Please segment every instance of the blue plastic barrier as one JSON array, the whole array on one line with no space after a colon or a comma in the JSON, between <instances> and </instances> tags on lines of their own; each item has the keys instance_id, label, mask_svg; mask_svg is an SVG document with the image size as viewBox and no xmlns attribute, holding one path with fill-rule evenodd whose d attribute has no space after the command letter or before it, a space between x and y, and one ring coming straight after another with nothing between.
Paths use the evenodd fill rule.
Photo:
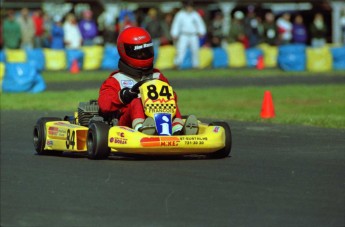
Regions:
<instances>
[{"instance_id":1,"label":"blue plastic barrier","mask_svg":"<svg viewBox=\"0 0 345 227\"><path fill-rule=\"evenodd\" d=\"M261 49L257 48L250 48L246 50L246 58L247 66L250 67L256 67L258 62L258 58L261 56L263 56L263 51Z\"/></svg>"},{"instance_id":2,"label":"blue plastic barrier","mask_svg":"<svg viewBox=\"0 0 345 227\"><path fill-rule=\"evenodd\" d=\"M280 46L270 46L258 48L251 48L241 52L241 56L220 47L212 48L212 57L209 57L209 52L199 52L199 56L201 60L207 59L207 67L209 67L211 62L213 68L227 68L232 67L229 63L236 61L236 63L240 62L241 66L254 67L257 65L258 58L261 54L264 58L265 67L276 67L277 63L282 70L289 71L303 71L315 68L312 64L319 66L326 65L316 60L324 60L329 63L326 70L345 70L345 46L339 47L327 47L327 56L319 51L301 44L289 44ZM85 48L77 49L56 50L50 49L34 49L0 50L0 62L9 63L23 63L28 62L39 71L46 70L61 70L70 69L74 60L77 60L80 69L95 69L114 70L118 69L118 64L119 56L116 46L111 45L91 47L96 49L91 51L87 56ZM168 66L162 68L173 68L173 57L176 51L175 47L171 45L167 52L164 46L155 51L157 55L159 54L161 59L155 59L157 65L161 65L161 61L169 62ZM192 68L192 57L191 50L188 49L183 61L180 66L181 69L188 69ZM94 56L93 51L98 56ZM90 65L85 64L89 61ZM312 56L316 56L315 60ZM166 53L170 54L167 57Z\"/></svg>"},{"instance_id":3,"label":"blue plastic barrier","mask_svg":"<svg viewBox=\"0 0 345 227\"><path fill-rule=\"evenodd\" d=\"M104 53L102 61L101 68L107 70L117 70L118 68L118 62L120 58L119 54L117 50L116 46L112 45L106 45L104 49Z\"/></svg>"},{"instance_id":4,"label":"blue plastic barrier","mask_svg":"<svg viewBox=\"0 0 345 227\"><path fill-rule=\"evenodd\" d=\"M42 49L36 48L38 49L26 49L27 59L27 61L35 65L36 69L40 71L43 71L45 67L45 57Z\"/></svg>"},{"instance_id":5,"label":"blue plastic barrier","mask_svg":"<svg viewBox=\"0 0 345 227\"><path fill-rule=\"evenodd\" d=\"M192 64L192 53L190 49L188 48L184 57L184 59L180 66L180 69L191 69L193 67Z\"/></svg>"},{"instance_id":6,"label":"blue plastic barrier","mask_svg":"<svg viewBox=\"0 0 345 227\"><path fill-rule=\"evenodd\" d=\"M228 62L229 56L227 54L226 50L220 47L217 47L212 49L213 51L213 57L212 66L215 68L227 68L228 66Z\"/></svg>"},{"instance_id":7,"label":"blue plastic barrier","mask_svg":"<svg viewBox=\"0 0 345 227\"><path fill-rule=\"evenodd\" d=\"M338 70L345 70L345 46L341 47L339 47L331 48L331 50L333 61L333 69Z\"/></svg>"},{"instance_id":8,"label":"blue plastic barrier","mask_svg":"<svg viewBox=\"0 0 345 227\"><path fill-rule=\"evenodd\" d=\"M79 68L82 68L83 61L84 55L83 51L79 49L66 49L67 64L67 68L70 69L72 69L71 68L73 61L77 60Z\"/></svg>"},{"instance_id":9,"label":"blue plastic barrier","mask_svg":"<svg viewBox=\"0 0 345 227\"><path fill-rule=\"evenodd\" d=\"M279 46L278 60L278 64L280 68L286 71L304 71L306 68L306 46L301 44L288 44L290 45L285 45Z\"/></svg>"},{"instance_id":10,"label":"blue plastic barrier","mask_svg":"<svg viewBox=\"0 0 345 227\"><path fill-rule=\"evenodd\" d=\"M44 91L46 89L46 85L42 77L36 67L33 63L7 63L5 69L5 73L2 85L2 91L12 93L27 92L36 93Z\"/></svg>"},{"instance_id":11,"label":"blue plastic barrier","mask_svg":"<svg viewBox=\"0 0 345 227\"><path fill-rule=\"evenodd\" d=\"M0 50L0 62L5 62L6 58L5 54L3 50Z\"/></svg>"}]
</instances>

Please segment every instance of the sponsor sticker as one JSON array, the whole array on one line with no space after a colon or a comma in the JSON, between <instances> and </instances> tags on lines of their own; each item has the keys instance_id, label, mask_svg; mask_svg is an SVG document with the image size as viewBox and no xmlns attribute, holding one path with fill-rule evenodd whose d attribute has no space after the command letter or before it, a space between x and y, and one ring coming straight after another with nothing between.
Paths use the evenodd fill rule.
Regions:
<instances>
[{"instance_id":1,"label":"sponsor sticker","mask_svg":"<svg viewBox=\"0 0 345 227\"><path fill-rule=\"evenodd\" d=\"M178 146L180 141L179 137L178 137L172 136L174 137L145 137L140 140L141 145L144 147L174 147Z\"/></svg>"},{"instance_id":2,"label":"sponsor sticker","mask_svg":"<svg viewBox=\"0 0 345 227\"><path fill-rule=\"evenodd\" d=\"M127 144L127 139L123 138L121 138L111 137L110 139L110 143L121 144Z\"/></svg>"},{"instance_id":3,"label":"sponsor sticker","mask_svg":"<svg viewBox=\"0 0 345 227\"><path fill-rule=\"evenodd\" d=\"M121 86L124 87L132 88L134 85L134 81L132 80L121 80Z\"/></svg>"},{"instance_id":4,"label":"sponsor sticker","mask_svg":"<svg viewBox=\"0 0 345 227\"><path fill-rule=\"evenodd\" d=\"M171 136L172 134L172 129L171 114L169 113L157 113L154 115L154 119L156 124L156 130L157 128L158 135L162 135Z\"/></svg>"},{"instance_id":5,"label":"sponsor sticker","mask_svg":"<svg viewBox=\"0 0 345 227\"><path fill-rule=\"evenodd\" d=\"M53 146L53 141L51 140L47 140L46 144L48 145L46 146Z\"/></svg>"},{"instance_id":6,"label":"sponsor sticker","mask_svg":"<svg viewBox=\"0 0 345 227\"><path fill-rule=\"evenodd\" d=\"M59 131L59 128L57 127L52 127L52 126L48 128L48 134L51 135L57 135Z\"/></svg>"},{"instance_id":7,"label":"sponsor sticker","mask_svg":"<svg viewBox=\"0 0 345 227\"><path fill-rule=\"evenodd\" d=\"M138 45L134 46L134 50L140 50L144 48L152 47L153 45L153 43L146 43L142 45Z\"/></svg>"},{"instance_id":8,"label":"sponsor sticker","mask_svg":"<svg viewBox=\"0 0 345 227\"><path fill-rule=\"evenodd\" d=\"M218 133L220 128L221 127L217 126L213 129L213 132Z\"/></svg>"},{"instance_id":9,"label":"sponsor sticker","mask_svg":"<svg viewBox=\"0 0 345 227\"><path fill-rule=\"evenodd\" d=\"M117 132L117 135L120 137L125 137L125 136L124 132Z\"/></svg>"},{"instance_id":10,"label":"sponsor sticker","mask_svg":"<svg viewBox=\"0 0 345 227\"><path fill-rule=\"evenodd\" d=\"M147 37L145 36L137 36L139 37L135 37L134 40L138 41L139 40L145 39Z\"/></svg>"}]
</instances>

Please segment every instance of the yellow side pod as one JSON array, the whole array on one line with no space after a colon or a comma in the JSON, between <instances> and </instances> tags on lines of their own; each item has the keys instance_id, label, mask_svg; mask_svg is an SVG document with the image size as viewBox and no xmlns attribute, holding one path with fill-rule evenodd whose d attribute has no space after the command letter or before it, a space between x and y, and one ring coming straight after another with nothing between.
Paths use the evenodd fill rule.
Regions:
<instances>
[{"instance_id":1,"label":"yellow side pod","mask_svg":"<svg viewBox=\"0 0 345 227\"><path fill-rule=\"evenodd\" d=\"M72 124L66 121L54 121L52 122L47 122L45 127L47 133L46 138L46 142L44 150L61 150L77 152L84 152L88 149L86 144L88 128L83 126Z\"/></svg>"}]
</instances>

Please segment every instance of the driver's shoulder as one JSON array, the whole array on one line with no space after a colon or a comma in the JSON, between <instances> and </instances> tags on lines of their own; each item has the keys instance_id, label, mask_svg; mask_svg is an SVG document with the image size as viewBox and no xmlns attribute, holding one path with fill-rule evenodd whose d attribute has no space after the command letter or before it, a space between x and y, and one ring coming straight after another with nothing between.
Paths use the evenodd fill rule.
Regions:
<instances>
[{"instance_id":1,"label":"driver's shoulder","mask_svg":"<svg viewBox=\"0 0 345 227\"><path fill-rule=\"evenodd\" d=\"M134 81L136 80L132 77L128 75L121 72L117 72L111 75L111 77L115 79L120 81L121 80L134 80Z\"/></svg>"},{"instance_id":2,"label":"driver's shoulder","mask_svg":"<svg viewBox=\"0 0 345 227\"><path fill-rule=\"evenodd\" d=\"M154 67L153 72L152 78L161 80L166 81L168 81L166 77L165 77L161 71L155 68Z\"/></svg>"}]
</instances>

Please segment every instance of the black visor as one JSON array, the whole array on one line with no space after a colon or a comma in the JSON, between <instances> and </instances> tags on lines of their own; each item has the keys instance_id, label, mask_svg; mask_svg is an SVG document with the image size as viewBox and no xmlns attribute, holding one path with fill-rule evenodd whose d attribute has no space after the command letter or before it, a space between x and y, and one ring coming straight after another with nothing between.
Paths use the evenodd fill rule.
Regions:
<instances>
[{"instance_id":1,"label":"black visor","mask_svg":"<svg viewBox=\"0 0 345 227\"><path fill-rule=\"evenodd\" d=\"M153 43L150 40L150 42L142 44L126 44L125 42L124 46L127 56L128 56L135 59L144 60L152 58L154 55Z\"/></svg>"}]
</instances>

